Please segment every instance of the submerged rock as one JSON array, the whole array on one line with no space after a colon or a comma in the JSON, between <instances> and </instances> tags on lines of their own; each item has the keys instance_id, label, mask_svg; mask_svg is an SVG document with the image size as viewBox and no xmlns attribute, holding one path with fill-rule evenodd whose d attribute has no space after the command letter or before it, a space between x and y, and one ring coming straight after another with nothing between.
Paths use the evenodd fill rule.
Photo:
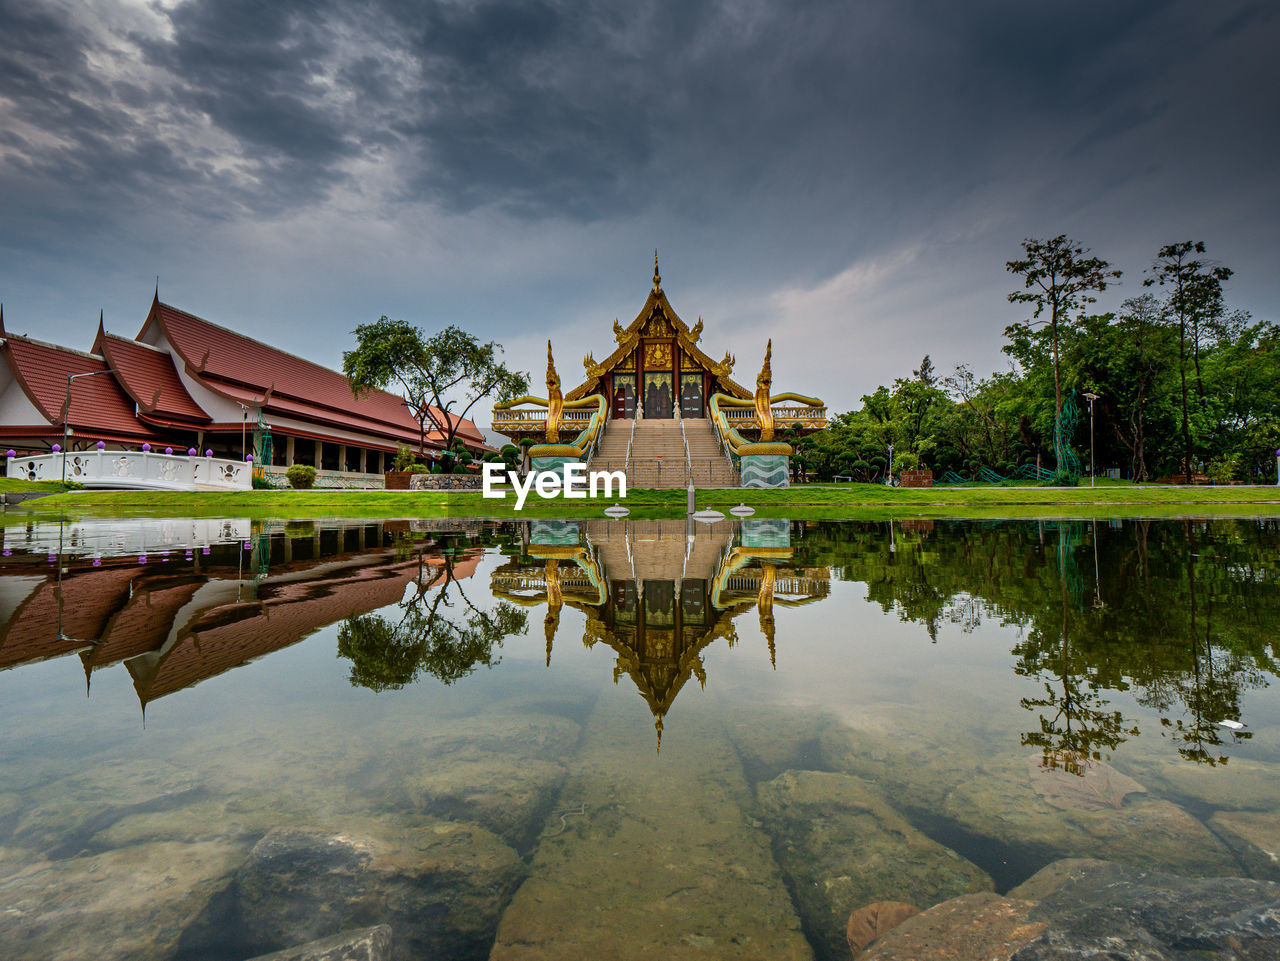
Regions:
<instances>
[{"instance_id":1,"label":"submerged rock","mask_svg":"<svg viewBox=\"0 0 1280 961\"><path fill-rule=\"evenodd\" d=\"M806 961L813 957L766 838L747 816L751 798L740 763L718 718L686 710L669 727L658 754L651 719L643 704L604 702L586 722L582 747L569 764L569 777L535 849L530 875L503 916L490 961L562 961L584 957L620 961L717 961Z\"/></svg>"},{"instance_id":2,"label":"submerged rock","mask_svg":"<svg viewBox=\"0 0 1280 961\"><path fill-rule=\"evenodd\" d=\"M208 842L193 844L165 842L130 846L93 855L55 861L29 861L19 868L12 860L0 880L0 954L8 961L78 961L90 957L98 961L158 961L171 957L185 925L207 905L243 857L244 847Z\"/></svg>"},{"instance_id":3,"label":"submerged rock","mask_svg":"<svg viewBox=\"0 0 1280 961\"><path fill-rule=\"evenodd\" d=\"M392 931L386 924L372 927L344 932L291 948L260 956L251 961L391 961Z\"/></svg>"},{"instance_id":4,"label":"submerged rock","mask_svg":"<svg viewBox=\"0 0 1280 961\"><path fill-rule=\"evenodd\" d=\"M1271 961L1280 956L1280 885L1251 879L1231 878L1189 878L1117 864L1096 864L1079 869L1072 878L1048 895L1029 915L1031 920L1045 923L1046 929L1030 944L1015 954L1016 961L1061 961L1068 958L1104 957L1118 961L1143 961L1150 958L1167 958L1173 961Z\"/></svg>"},{"instance_id":5,"label":"submerged rock","mask_svg":"<svg viewBox=\"0 0 1280 961\"><path fill-rule=\"evenodd\" d=\"M371 772L364 790L380 810L479 823L526 853L563 783L566 769L563 761L575 751L582 734L578 723L553 715L499 714L435 724L429 733L396 748L397 765Z\"/></svg>"},{"instance_id":6,"label":"submerged rock","mask_svg":"<svg viewBox=\"0 0 1280 961\"><path fill-rule=\"evenodd\" d=\"M860 961L923 961L927 959L946 959L950 961L1009 961L1046 928L1044 923L1028 919L1035 903L1001 897L993 893L973 893L943 902L893 928L862 953L854 955Z\"/></svg>"},{"instance_id":7,"label":"submerged rock","mask_svg":"<svg viewBox=\"0 0 1280 961\"><path fill-rule=\"evenodd\" d=\"M1240 878L1189 878L1102 861L1077 860L1049 866L1017 890L1045 895L1039 902L985 895L964 896L939 905L894 927L859 956L859 961L901 961L942 958L952 961L1073 961L1080 958L1106 958L1113 961L1268 961L1280 956L1280 884Z\"/></svg>"},{"instance_id":8,"label":"submerged rock","mask_svg":"<svg viewBox=\"0 0 1280 961\"><path fill-rule=\"evenodd\" d=\"M1250 812L1217 812L1208 823L1238 856L1252 877L1280 882L1280 811Z\"/></svg>"},{"instance_id":9,"label":"submerged rock","mask_svg":"<svg viewBox=\"0 0 1280 961\"><path fill-rule=\"evenodd\" d=\"M387 787L382 803L392 810L406 810L439 818L476 822L489 829L518 849L527 849L565 779L565 767L557 762L522 758L508 754L474 753L449 758L404 774Z\"/></svg>"},{"instance_id":10,"label":"submerged rock","mask_svg":"<svg viewBox=\"0 0 1280 961\"><path fill-rule=\"evenodd\" d=\"M971 832L1015 848L1036 852L1043 862L1069 857L1094 857L1158 867L1192 875L1240 875L1241 868L1228 849L1200 822L1179 806L1141 794L1127 793L1118 799L1112 790L1110 803L1097 805L1079 804L1073 809L1063 809L1061 798L1050 798L1041 793L1044 783L1030 775L1028 759L1024 758L995 758L983 763L978 775L956 786L946 798L941 812Z\"/></svg>"},{"instance_id":11,"label":"submerged rock","mask_svg":"<svg viewBox=\"0 0 1280 961\"><path fill-rule=\"evenodd\" d=\"M978 867L917 831L862 780L845 774L790 771L757 788L759 806L766 830L772 835L775 855L788 879L807 929L820 945L819 953L826 958L841 958L847 950L847 924L852 910L876 901L897 901L926 906L966 893L993 889L993 881Z\"/></svg>"},{"instance_id":12,"label":"submerged rock","mask_svg":"<svg viewBox=\"0 0 1280 961\"><path fill-rule=\"evenodd\" d=\"M1195 764L1179 758L1141 756L1116 762L1128 773L1163 794L1188 799L1217 808L1236 809L1268 809L1280 804L1280 765L1234 757L1222 765Z\"/></svg>"},{"instance_id":13,"label":"submerged rock","mask_svg":"<svg viewBox=\"0 0 1280 961\"><path fill-rule=\"evenodd\" d=\"M236 874L220 910L201 920L184 939L184 954L199 955L202 947L237 937L244 954L278 950L370 924L389 923L394 933L393 958L466 957L482 952L491 940L501 911L524 875L524 866L512 848L477 825L437 822L410 829L363 819L337 830L317 827L279 827L260 840Z\"/></svg>"},{"instance_id":14,"label":"submerged rock","mask_svg":"<svg viewBox=\"0 0 1280 961\"><path fill-rule=\"evenodd\" d=\"M98 764L26 794L24 808L17 817L12 834L13 844L40 852L51 860L72 857L84 851L95 834L136 813L166 811L190 802L198 795L199 779L185 768L165 762L141 761L124 761L108 764Z\"/></svg>"},{"instance_id":15,"label":"submerged rock","mask_svg":"<svg viewBox=\"0 0 1280 961\"><path fill-rule=\"evenodd\" d=\"M770 780L787 770L811 770L821 767L819 744L822 734L833 722L827 714L795 709L781 709L754 705L748 710L730 707L726 709L724 723L728 734L738 752L748 779L753 782Z\"/></svg>"},{"instance_id":16,"label":"submerged rock","mask_svg":"<svg viewBox=\"0 0 1280 961\"><path fill-rule=\"evenodd\" d=\"M846 928L846 941L850 950L855 957L865 948L877 939L907 919L920 913L920 909L910 904L892 901L881 901L857 909L851 913Z\"/></svg>"}]
</instances>

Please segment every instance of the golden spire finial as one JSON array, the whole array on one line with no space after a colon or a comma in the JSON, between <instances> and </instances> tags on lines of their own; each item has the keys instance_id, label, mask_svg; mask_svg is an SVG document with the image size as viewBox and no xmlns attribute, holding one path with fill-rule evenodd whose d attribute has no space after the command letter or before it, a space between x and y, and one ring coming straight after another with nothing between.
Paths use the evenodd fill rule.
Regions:
<instances>
[{"instance_id":1,"label":"golden spire finial","mask_svg":"<svg viewBox=\"0 0 1280 961\"><path fill-rule=\"evenodd\" d=\"M656 752L660 753L662 738L664 724L661 716L658 716L655 721L656 739Z\"/></svg>"},{"instance_id":2,"label":"golden spire finial","mask_svg":"<svg viewBox=\"0 0 1280 961\"><path fill-rule=\"evenodd\" d=\"M661 288L661 278L659 270L658 257L658 252L655 247L654 261L653 290L658 292Z\"/></svg>"}]
</instances>

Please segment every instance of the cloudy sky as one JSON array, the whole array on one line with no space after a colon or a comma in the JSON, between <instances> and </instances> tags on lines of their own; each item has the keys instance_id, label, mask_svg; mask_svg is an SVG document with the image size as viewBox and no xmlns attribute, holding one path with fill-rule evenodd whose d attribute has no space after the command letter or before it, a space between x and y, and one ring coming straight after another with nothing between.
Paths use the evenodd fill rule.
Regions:
<instances>
[{"instance_id":1,"label":"cloudy sky","mask_svg":"<svg viewBox=\"0 0 1280 961\"><path fill-rule=\"evenodd\" d=\"M1263 318L1280 319L1280 5L1264 2L1039 3L938 0L792 0L571 2L567 0L0 0L0 293L8 329L87 349L102 307L110 330L133 336L143 321L157 274L165 301L334 367L357 325L387 313L433 330L451 322L503 343L519 365L540 375L540 341L553 338L566 382L576 381L583 352L608 353L613 318L630 321L644 301L657 247L667 294L686 321L704 317L707 352L735 351L743 380L757 369L766 337L774 337L774 389L814 392L842 411L877 384L908 373L927 351L942 371L963 360L984 373L1002 366L1002 328L1026 314L1005 300L1014 283L1003 267L1024 237L1068 233L1126 272L1101 307L1139 291L1142 270L1162 243L1203 238L1212 256L1235 269L1229 298Z\"/></svg>"}]
</instances>

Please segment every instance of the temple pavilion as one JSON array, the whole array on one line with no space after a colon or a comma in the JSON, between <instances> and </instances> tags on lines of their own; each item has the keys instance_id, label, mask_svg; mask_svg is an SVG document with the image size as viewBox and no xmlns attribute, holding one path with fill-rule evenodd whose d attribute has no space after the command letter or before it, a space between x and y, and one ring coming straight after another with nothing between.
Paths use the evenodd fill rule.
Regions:
<instances>
[{"instance_id":1,"label":"temple pavilion","mask_svg":"<svg viewBox=\"0 0 1280 961\"><path fill-rule=\"evenodd\" d=\"M250 456L263 471L281 475L292 463L309 464L322 473L321 486L379 486L400 444L416 449L422 441L427 457L440 456L444 434L429 424L424 438L400 396L375 390L356 399L346 376L160 300L158 288L140 330L133 338L108 331L101 318L90 350L79 350L8 331L0 308L0 446L24 454L48 453L58 443L75 452L101 445L112 451L142 448L210 451L213 456L241 461ZM476 425L463 420L456 437L475 454L490 451Z\"/></svg>"},{"instance_id":2,"label":"temple pavilion","mask_svg":"<svg viewBox=\"0 0 1280 961\"><path fill-rule=\"evenodd\" d=\"M691 480L698 486L738 486L750 470L743 456L786 458L792 450L774 432L791 439L827 426L825 407L816 399L796 394L770 395L770 346L766 348L764 364L753 391L732 378L736 357L726 349L719 361L702 349L703 318L690 327L675 311L664 292L656 254L651 288L642 309L627 327L613 321L613 349L599 361L590 350L583 359L585 380L563 394L548 344L548 398L527 397L495 406L492 427L516 441L533 440L549 458L588 460L592 468L625 470L629 486L683 486ZM529 450L537 466L539 447Z\"/></svg>"}]
</instances>

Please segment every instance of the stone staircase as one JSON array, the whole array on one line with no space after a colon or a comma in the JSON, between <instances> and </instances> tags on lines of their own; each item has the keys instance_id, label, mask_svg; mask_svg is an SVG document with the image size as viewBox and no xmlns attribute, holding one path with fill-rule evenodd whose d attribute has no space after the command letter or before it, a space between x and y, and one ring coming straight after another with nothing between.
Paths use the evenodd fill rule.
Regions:
<instances>
[{"instance_id":1,"label":"stone staircase","mask_svg":"<svg viewBox=\"0 0 1280 961\"><path fill-rule=\"evenodd\" d=\"M709 419L684 419L685 435L681 434L681 420L636 420L630 463L627 467L627 449L631 434L631 422L615 420L610 423L589 465L590 470L626 470L628 488L685 488L691 477L696 487L735 487L739 482L737 476L719 448ZM685 453L685 436L688 442L688 460Z\"/></svg>"}]
</instances>

